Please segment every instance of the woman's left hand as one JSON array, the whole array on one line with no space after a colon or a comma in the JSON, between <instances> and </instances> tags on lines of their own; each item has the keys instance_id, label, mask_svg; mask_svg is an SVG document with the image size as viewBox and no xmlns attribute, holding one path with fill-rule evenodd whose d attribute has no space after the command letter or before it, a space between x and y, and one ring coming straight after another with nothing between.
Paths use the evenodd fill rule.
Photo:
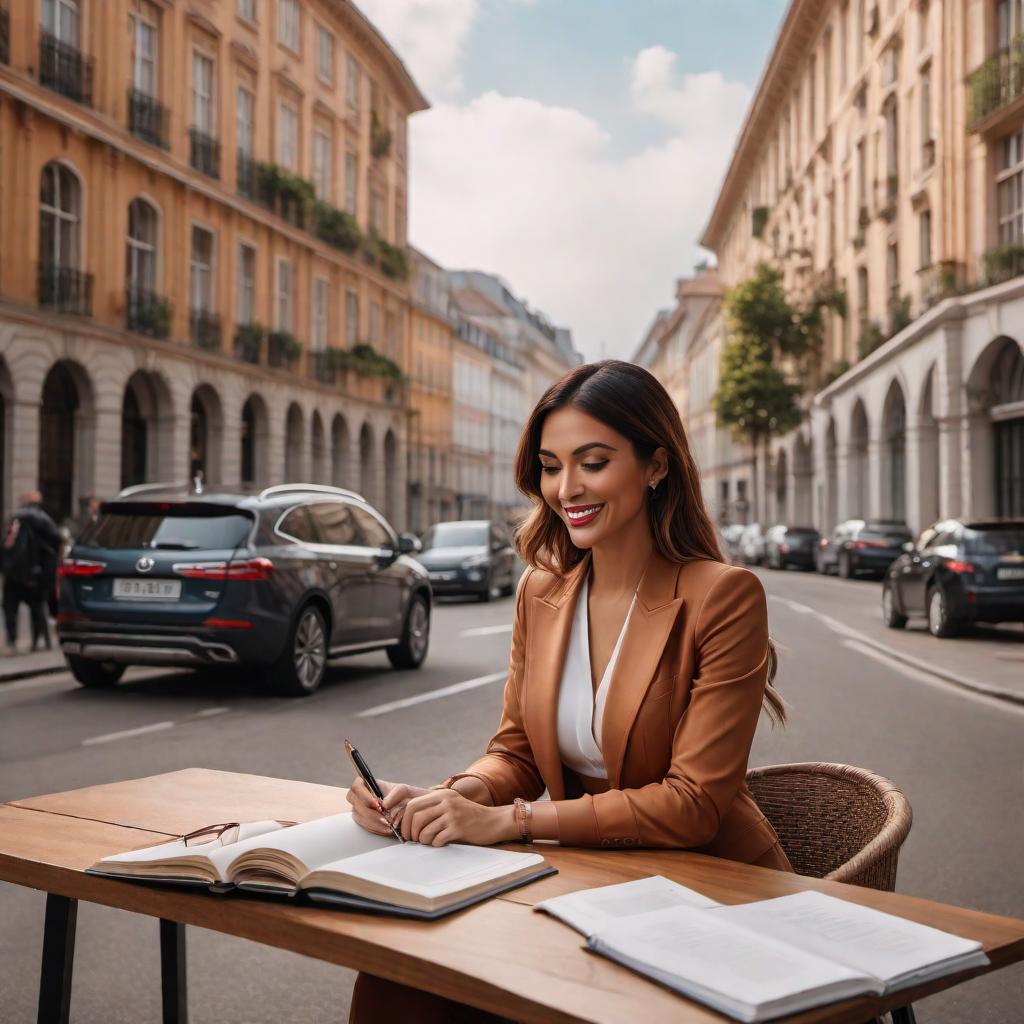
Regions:
<instances>
[{"instance_id":1,"label":"woman's left hand","mask_svg":"<svg viewBox=\"0 0 1024 1024\"><path fill-rule=\"evenodd\" d=\"M426 845L443 846L453 841L476 845L488 845L517 838L512 806L488 806L475 803L456 791L449 789L437 789L412 799L406 804L400 826L404 838Z\"/></svg>"}]
</instances>

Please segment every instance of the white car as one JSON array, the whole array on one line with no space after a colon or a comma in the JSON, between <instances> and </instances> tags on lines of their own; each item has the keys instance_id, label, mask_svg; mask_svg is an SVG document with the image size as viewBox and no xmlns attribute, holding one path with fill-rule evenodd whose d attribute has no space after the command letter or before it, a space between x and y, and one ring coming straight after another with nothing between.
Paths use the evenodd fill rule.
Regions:
<instances>
[{"instance_id":1,"label":"white car","mask_svg":"<svg viewBox=\"0 0 1024 1024\"><path fill-rule=\"evenodd\" d=\"M752 523L745 527L739 541L740 557L748 565L762 565L765 557L765 539L760 523Z\"/></svg>"}]
</instances>

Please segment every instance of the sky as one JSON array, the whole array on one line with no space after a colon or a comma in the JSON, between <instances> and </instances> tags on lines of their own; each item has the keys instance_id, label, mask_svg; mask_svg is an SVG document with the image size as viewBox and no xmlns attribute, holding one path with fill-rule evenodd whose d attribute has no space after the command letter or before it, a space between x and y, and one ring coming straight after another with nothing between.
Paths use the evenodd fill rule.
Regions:
<instances>
[{"instance_id":1,"label":"sky","mask_svg":"<svg viewBox=\"0 0 1024 1024\"><path fill-rule=\"evenodd\" d=\"M449 269L473 268L499 274L515 294L572 332L585 360L632 356L658 309L673 305L674 283L708 255L698 246L749 104L784 13L787 0L355 0L400 54L432 107L410 120L409 241Z\"/></svg>"}]
</instances>

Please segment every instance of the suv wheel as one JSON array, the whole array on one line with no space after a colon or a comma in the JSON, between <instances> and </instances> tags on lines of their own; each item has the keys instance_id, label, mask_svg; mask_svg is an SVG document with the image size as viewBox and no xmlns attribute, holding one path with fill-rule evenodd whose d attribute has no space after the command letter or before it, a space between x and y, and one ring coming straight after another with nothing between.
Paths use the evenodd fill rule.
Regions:
<instances>
[{"instance_id":1,"label":"suv wheel","mask_svg":"<svg viewBox=\"0 0 1024 1024\"><path fill-rule=\"evenodd\" d=\"M77 682L83 686L90 688L108 688L114 686L119 680L123 674L125 666L109 661L96 661L69 654L67 660L71 673Z\"/></svg>"},{"instance_id":2,"label":"suv wheel","mask_svg":"<svg viewBox=\"0 0 1024 1024\"><path fill-rule=\"evenodd\" d=\"M406 616L401 639L399 643L386 649L387 656L394 667L400 669L417 669L425 659L429 645L430 616L426 600L422 595L417 594L411 600Z\"/></svg>"},{"instance_id":3,"label":"suv wheel","mask_svg":"<svg viewBox=\"0 0 1024 1024\"><path fill-rule=\"evenodd\" d=\"M946 638L955 636L959 630L959 625L950 613L947 600L941 587L935 587L930 592L928 602L928 620L929 630L935 637Z\"/></svg>"},{"instance_id":4,"label":"suv wheel","mask_svg":"<svg viewBox=\"0 0 1024 1024\"><path fill-rule=\"evenodd\" d=\"M327 654L327 638L323 615L314 605L307 605L300 613L293 625L284 651L266 675L274 691L284 696L296 697L307 696L316 691L322 681L326 666Z\"/></svg>"},{"instance_id":5,"label":"suv wheel","mask_svg":"<svg viewBox=\"0 0 1024 1024\"><path fill-rule=\"evenodd\" d=\"M853 579L854 573L851 556L847 551L842 551L838 557L838 574L841 579Z\"/></svg>"},{"instance_id":6,"label":"suv wheel","mask_svg":"<svg viewBox=\"0 0 1024 1024\"><path fill-rule=\"evenodd\" d=\"M903 629L907 623L907 617L896 610L894 595L890 586L884 584L882 592L882 616L884 625L891 629Z\"/></svg>"}]
</instances>

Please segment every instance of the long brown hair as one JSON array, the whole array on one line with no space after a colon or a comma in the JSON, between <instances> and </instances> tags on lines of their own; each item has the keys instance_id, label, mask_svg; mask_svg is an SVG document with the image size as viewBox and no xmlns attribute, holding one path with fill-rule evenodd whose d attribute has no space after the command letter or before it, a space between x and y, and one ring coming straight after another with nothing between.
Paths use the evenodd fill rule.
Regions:
<instances>
[{"instance_id":1,"label":"long brown hair","mask_svg":"<svg viewBox=\"0 0 1024 1024\"><path fill-rule=\"evenodd\" d=\"M725 562L716 531L704 503L698 469L691 452L685 430L677 408L657 378L640 366L619 360L606 360L575 367L547 389L533 410L520 437L515 460L516 483L520 491L531 499L534 507L517 528L515 538L520 555L528 565L562 575L583 558L585 552L574 545L563 522L544 500L541 489L541 467L538 457L543 426L549 412L571 405L629 439L640 462L648 462L659 447L666 451L668 472L647 501L647 513L656 549L666 559L678 563L693 557ZM785 705L773 685L779 661L773 641L768 641L769 670L763 705L773 723L785 723Z\"/></svg>"}]
</instances>

